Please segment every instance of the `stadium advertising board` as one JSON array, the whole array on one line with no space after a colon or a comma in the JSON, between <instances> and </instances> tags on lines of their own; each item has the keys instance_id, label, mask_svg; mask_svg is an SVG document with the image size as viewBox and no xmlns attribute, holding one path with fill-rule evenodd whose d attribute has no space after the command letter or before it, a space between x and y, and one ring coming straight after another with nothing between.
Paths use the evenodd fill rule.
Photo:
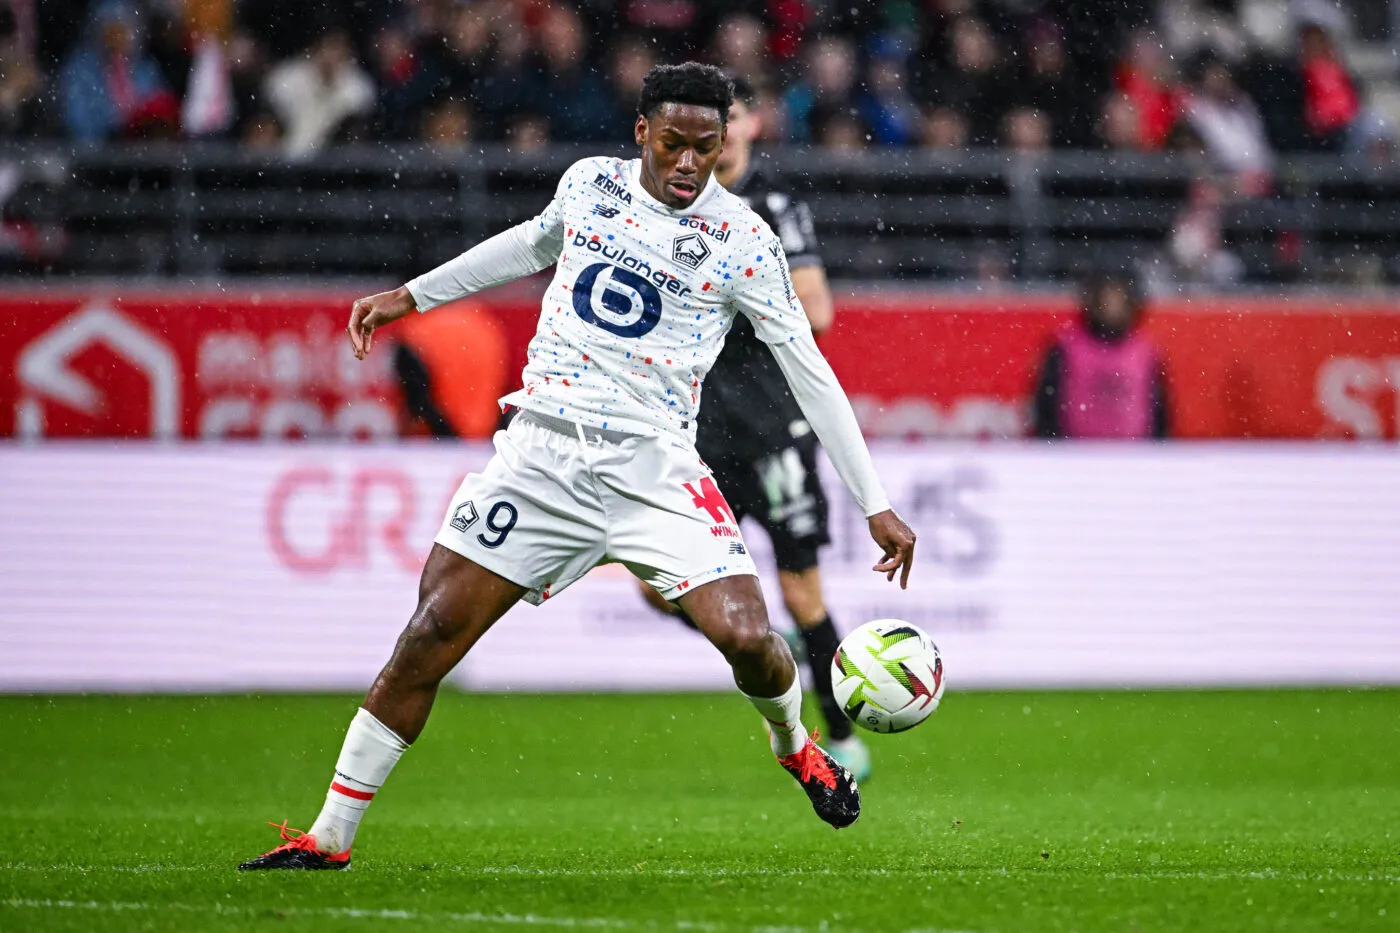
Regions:
<instances>
[{"instance_id":1,"label":"stadium advertising board","mask_svg":"<svg viewBox=\"0 0 1400 933\"><path fill-rule=\"evenodd\" d=\"M14 292L0 300L0 436L245 438L382 437L397 432L398 394L386 352L355 363L342 337L352 293L279 293L251 291L231 293ZM1400 420L1400 303L1319 298L1262 299L1204 298L1156 305L1148 323L1167 360L1175 433L1188 437L1396 438ZM1024 433L1037 362L1056 329L1070 319L1073 307L1064 297L1011 294L975 298L935 293L841 295L836 325L821 343L857 406L866 434L877 437L1010 437ZM499 319L517 372L538 315L537 299L525 290L483 304Z\"/></svg>"},{"instance_id":2,"label":"stadium advertising board","mask_svg":"<svg viewBox=\"0 0 1400 933\"><path fill-rule=\"evenodd\" d=\"M834 542L823 558L833 615L844 630L878 616L904 618L929 630L944 652L952 687L1400 683L1400 450L1373 445L962 445L926 442L876 445L876 458L895 502L920 533L914 582L904 593L868 570L875 559L862 520L832 477ZM486 462L486 445L184 445L56 443L0 447L0 524L10 545L0 550L0 690L361 690L372 680L414 604L418 569L461 476ZM698 636L646 609L624 570L605 566L539 608L519 606L494 629L454 675L459 684L486 690L728 688L728 670ZM748 538L760 567L771 567L761 532ZM772 579L769 604L782 616Z\"/></svg>"}]
</instances>

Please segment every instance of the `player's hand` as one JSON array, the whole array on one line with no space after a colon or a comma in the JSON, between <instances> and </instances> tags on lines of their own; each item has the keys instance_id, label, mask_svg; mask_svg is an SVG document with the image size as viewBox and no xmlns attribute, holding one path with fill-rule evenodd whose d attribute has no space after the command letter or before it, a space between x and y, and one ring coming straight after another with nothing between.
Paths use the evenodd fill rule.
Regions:
<instances>
[{"instance_id":1,"label":"player's hand","mask_svg":"<svg viewBox=\"0 0 1400 933\"><path fill-rule=\"evenodd\" d=\"M873 539L883 550L885 559L873 567L873 571L886 573L891 582L899 571L901 589L906 589L912 565L916 536L914 531L891 509L871 516L868 520L869 530Z\"/></svg>"},{"instance_id":2,"label":"player's hand","mask_svg":"<svg viewBox=\"0 0 1400 933\"><path fill-rule=\"evenodd\" d=\"M347 328L354 353L357 359L364 359L371 349L373 331L406 315L416 309L416 303L406 287L396 289L356 300L353 305L349 323Z\"/></svg>"}]
</instances>

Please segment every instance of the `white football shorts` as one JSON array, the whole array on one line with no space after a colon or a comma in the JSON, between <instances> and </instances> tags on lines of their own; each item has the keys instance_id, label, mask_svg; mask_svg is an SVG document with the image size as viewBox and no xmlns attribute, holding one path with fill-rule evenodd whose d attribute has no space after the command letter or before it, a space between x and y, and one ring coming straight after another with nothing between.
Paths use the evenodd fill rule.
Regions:
<instances>
[{"instance_id":1,"label":"white football shorts","mask_svg":"<svg viewBox=\"0 0 1400 933\"><path fill-rule=\"evenodd\" d=\"M666 436L634 436L580 426L523 411L494 438L496 454L481 473L468 474L455 494L435 542L529 590L525 600L537 604L557 594L599 564L619 562L670 600L705 583L735 574L757 575L732 511L694 447Z\"/></svg>"}]
</instances>

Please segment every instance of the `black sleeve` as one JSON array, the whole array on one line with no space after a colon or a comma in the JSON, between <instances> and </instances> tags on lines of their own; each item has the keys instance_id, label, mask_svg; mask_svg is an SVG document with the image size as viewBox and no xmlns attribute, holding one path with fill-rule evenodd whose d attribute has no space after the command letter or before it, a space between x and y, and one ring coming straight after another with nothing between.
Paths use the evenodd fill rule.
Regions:
<instances>
[{"instance_id":1,"label":"black sleeve","mask_svg":"<svg viewBox=\"0 0 1400 933\"><path fill-rule=\"evenodd\" d=\"M1157 439L1169 438L1171 429L1168 391L1164 366L1159 362L1154 372L1152 388L1152 413L1153 419L1152 436Z\"/></svg>"},{"instance_id":2,"label":"black sleeve","mask_svg":"<svg viewBox=\"0 0 1400 933\"><path fill-rule=\"evenodd\" d=\"M432 400L430 388L430 375L428 369L419 356L402 342L396 344L394 356L394 369L402 390L406 409L409 415L425 422L435 437L456 437L457 432Z\"/></svg>"},{"instance_id":3,"label":"black sleeve","mask_svg":"<svg viewBox=\"0 0 1400 933\"><path fill-rule=\"evenodd\" d=\"M806 202L794 200L789 195L779 192L770 192L765 197L765 206L773 221L772 225L780 241L791 268L823 264L812 213Z\"/></svg>"},{"instance_id":4,"label":"black sleeve","mask_svg":"<svg viewBox=\"0 0 1400 933\"><path fill-rule=\"evenodd\" d=\"M1032 413L1031 436L1039 438L1058 438L1062 436L1059 418L1059 399L1064 359L1058 342L1048 350L1043 360L1036 390L1032 403Z\"/></svg>"}]
</instances>

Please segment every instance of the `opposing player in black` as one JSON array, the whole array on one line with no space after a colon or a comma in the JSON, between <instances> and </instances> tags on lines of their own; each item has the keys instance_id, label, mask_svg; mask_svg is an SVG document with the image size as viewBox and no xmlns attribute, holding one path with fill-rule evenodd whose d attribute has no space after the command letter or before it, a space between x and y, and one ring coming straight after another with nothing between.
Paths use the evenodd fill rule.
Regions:
<instances>
[{"instance_id":1,"label":"opposing player in black","mask_svg":"<svg viewBox=\"0 0 1400 933\"><path fill-rule=\"evenodd\" d=\"M736 319L707 381L697 425L697 447L738 519L749 516L763 527L772 541L784 602L797 626L827 726L827 750L861 781L870 776L871 757L833 696L830 667L840 640L823 598L817 550L828 543L826 498L816 470L817 439L803 415L771 353L746 320ZM789 261L792 284L817 336L834 322L833 301L817 243L811 210L773 181L753 157L753 144L762 127L750 85L737 77L726 142L715 169L715 177L726 189L742 198L777 232ZM657 608L680 616L680 609L643 585L647 600Z\"/></svg>"}]
</instances>

